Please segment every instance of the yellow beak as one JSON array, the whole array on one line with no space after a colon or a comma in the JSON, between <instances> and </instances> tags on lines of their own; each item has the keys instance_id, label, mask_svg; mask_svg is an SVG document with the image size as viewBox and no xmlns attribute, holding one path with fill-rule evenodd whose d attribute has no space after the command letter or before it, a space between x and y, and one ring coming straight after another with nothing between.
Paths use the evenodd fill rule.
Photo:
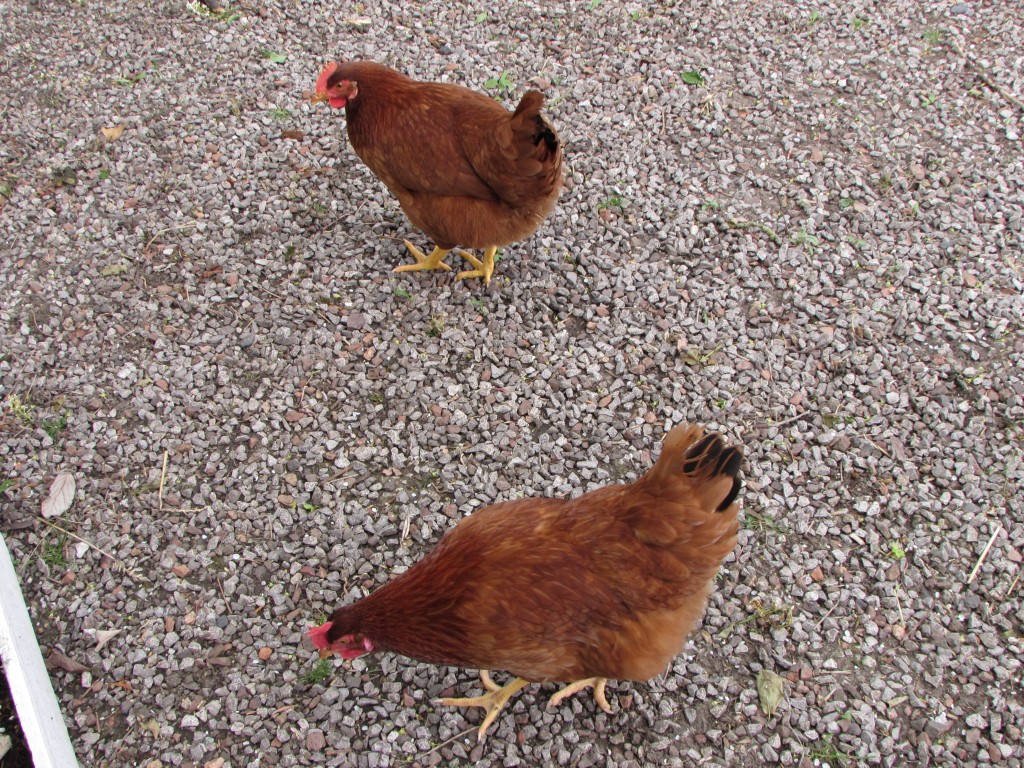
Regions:
<instances>
[{"instance_id":1,"label":"yellow beak","mask_svg":"<svg viewBox=\"0 0 1024 768\"><path fill-rule=\"evenodd\" d=\"M310 99L310 103L315 105L321 103L329 101L330 98L327 93L315 93Z\"/></svg>"},{"instance_id":2,"label":"yellow beak","mask_svg":"<svg viewBox=\"0 0 1024 768\"><path fill-rule=\"evenodd\" d=\"M329 648L325 648L320 650L319 650L318 654L320 659L325 659L330 657L334 655L335 651Z\"/></svg>"}]
</instances>

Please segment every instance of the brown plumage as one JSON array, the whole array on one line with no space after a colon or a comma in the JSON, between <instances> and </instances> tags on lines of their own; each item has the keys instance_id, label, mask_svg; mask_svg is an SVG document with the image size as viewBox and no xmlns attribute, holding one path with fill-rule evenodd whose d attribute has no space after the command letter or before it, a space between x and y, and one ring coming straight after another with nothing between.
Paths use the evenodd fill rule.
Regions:
<instances>
[{"instance_id":1,"label":"brown plumage","mask_svg":"<svg viewBox=\"0 0 1024 768\"><path fill-rule=\"evenodd\" d=\"M489 708L480 737L511 693L529 682L580 681L554 696L553 703L584 685L594 684L597 702L607 709L603 694L604 678L646 680L664 671L703 612L716 570L737 542L741 452L714 433L704 436L700 428L681 424L668 434L656 465L634 484L608 486L569 500L534 498L496 504L465 518L420 562L372 594L335 612L327 623L310 631L316 647L351 658L371 650L391 651L431 663L510 671L521 679L478 699L444 701L450 704L474 704Z\"/></svg>"},{"instance_id":2,"label":"brown plumage","mask_svg":"<svg viewBox=\"0 0 1024 768\"><path fill-rule=\"evenodd\" d=\"M406 240L406 245L418 262L396 269L451 269L441 259L456 246L485 249L483 262L464 252L460 253L476 267L458 277L480 276L489 281L497 248L530 236L553 209L561 185L562 155L557 133L539 113L545 99L538 91L528 91L512 114L487 96L453 84L418 82L374 62L328 63L318 79L314 101L326 101L336 108L345 107L349 140L356 154L392 192L411 221L435 242L435 251L426 257Z\"/></svg>"}]
</instances>

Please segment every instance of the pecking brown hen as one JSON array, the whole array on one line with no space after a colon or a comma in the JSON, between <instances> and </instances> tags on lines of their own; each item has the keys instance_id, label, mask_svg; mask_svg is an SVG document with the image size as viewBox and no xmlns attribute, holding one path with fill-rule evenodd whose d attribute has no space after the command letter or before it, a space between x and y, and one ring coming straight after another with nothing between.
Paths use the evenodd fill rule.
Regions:
<instances>
[{"instance_id":1,"label":"pecking brown hen","mask_svg":"<svg viewBox=\"0 0 1024 768\"><path fill-rule=\"evenodd\" d=\"M550 699L549 706L590 685L601 708L610 711L604 692L606 679L646 680L664 671L703 612L715 573L737 541L741 451L698 427L681 424L667 434L659 460L644 476L631 484L607 486L573 499L530 498L492 505L460 521L424 559L367 597L333 612L329 621L308 633L323 657L334 652L351 659L372 651L390 651L429 663L478 668L488 693L476 698L439 700L444 705L485 707L487 714L479 730L480 740L511 695L532 681L570 683ZM504 669L518 676L502 688L492 683L485 670Z\"/></svg>"},{"instance_id":2,"label":"pecking brown hen","mask_svg":"<svg viewBox=\"0 0 1024 768\"><path fill-rule=\"evenodd\" d=\"M406 239L405 245L417 263L397 267L396 272L425 269L451 269L442 258L457 246L484 250L482 260L464 250L459 252L475 269L458 273L458 278L481 277L489 284L497 248L530 236L552 210L561 187L562 153L557 133L540 114L544 95L532 89L523 96L515 112L511 114L489 97L454 84L419 82L374 62L331 62L320 72L313 101L345 109L349 140L357 155L397 198L409 219L435 242L434 250L426 256Z\"/></svg>"}]
</instances>

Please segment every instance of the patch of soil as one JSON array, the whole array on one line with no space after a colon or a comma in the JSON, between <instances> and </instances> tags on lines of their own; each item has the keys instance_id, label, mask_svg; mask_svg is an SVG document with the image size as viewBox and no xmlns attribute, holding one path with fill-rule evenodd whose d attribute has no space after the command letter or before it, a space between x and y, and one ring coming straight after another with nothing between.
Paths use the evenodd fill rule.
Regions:
<instances>
[{"instance_id":1,"label":"patch of soil","mask_svg":"<svg viewBox=\"0 0 1024 768\"><path fill-rule=\"evenodd\" d=\"M0 735L5 735L11 738L12 744L9 750L0 759L0 767L5 768L33 768L33 760L27 743L23 734L8 684L4 668L0 664Z\"/></svg>"}]
</instances>

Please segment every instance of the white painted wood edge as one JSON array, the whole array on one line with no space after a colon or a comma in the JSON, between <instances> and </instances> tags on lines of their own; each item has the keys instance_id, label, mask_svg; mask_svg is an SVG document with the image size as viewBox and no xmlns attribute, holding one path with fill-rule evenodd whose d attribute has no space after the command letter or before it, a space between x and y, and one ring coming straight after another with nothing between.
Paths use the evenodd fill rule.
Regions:
<instances>
[{"instance_id":1,"label":"white painted wood edge","mask_svg":"<svg viewBox=\"0 0 1024 768\"><path fill-rule=\"evenodd\" d=\"M30 619L5 539L0 533L0 654L21 726L31 751L35 768L78 768L78 764Z\"/></svg>"}]
</instances>

